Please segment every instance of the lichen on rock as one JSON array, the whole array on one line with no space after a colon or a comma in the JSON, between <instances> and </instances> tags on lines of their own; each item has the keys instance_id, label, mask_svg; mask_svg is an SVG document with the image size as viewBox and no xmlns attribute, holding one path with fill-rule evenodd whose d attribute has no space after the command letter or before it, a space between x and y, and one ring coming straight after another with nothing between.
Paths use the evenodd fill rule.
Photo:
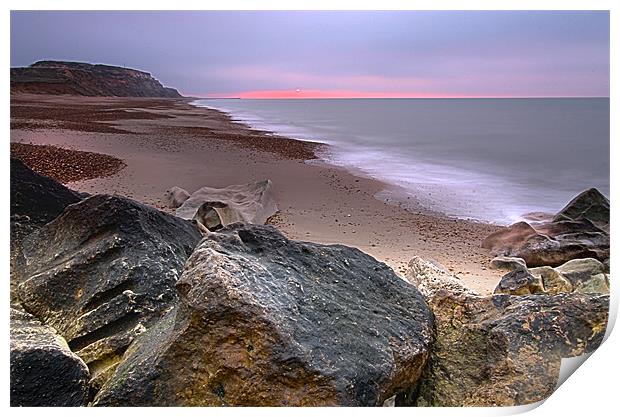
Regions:
<instances>
[{"instance_id":1,"label":"lichen on rock","mask_svg":"<svg viewBox=\"0 0 620 417\"><path fill-rule=\"evenodd\" d=\"M139 337L127 353L123 362L95 399L95 405L226 405L281 406L333 405L366 406L379 405L397 393L409 389L416 381L425 365L432 333L432 317L421 294L412 286L396 276L390 268L356 249L338 245L323 245L289 240L271 226L235 224L206 237L192 254L177 285L181 302L162 321Z\"/></svg>"}]
</instances>

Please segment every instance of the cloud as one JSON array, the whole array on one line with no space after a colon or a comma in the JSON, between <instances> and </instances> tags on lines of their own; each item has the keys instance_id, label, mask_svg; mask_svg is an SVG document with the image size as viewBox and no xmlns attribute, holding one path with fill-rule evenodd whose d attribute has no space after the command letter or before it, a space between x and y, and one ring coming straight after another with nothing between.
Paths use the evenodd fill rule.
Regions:
<instances>
[{"instance_id":1,"label":"cloud","mask_svg":"<svg viewBox=\"0 0 620 417\"><path fill-rule=\"evenodd\" d=\"M11 13L11 65L27 65L42 58L79 60L140 68L151 72L165 84L179 88L183 93L199 95L279 90L303 90L402 94L406 93L485 96L528 95L609 95L609 13L584 11L346 11L320 12L252 11L122 12L100 11L69 12L15 11Z\"/></svg>"}]
</instances>

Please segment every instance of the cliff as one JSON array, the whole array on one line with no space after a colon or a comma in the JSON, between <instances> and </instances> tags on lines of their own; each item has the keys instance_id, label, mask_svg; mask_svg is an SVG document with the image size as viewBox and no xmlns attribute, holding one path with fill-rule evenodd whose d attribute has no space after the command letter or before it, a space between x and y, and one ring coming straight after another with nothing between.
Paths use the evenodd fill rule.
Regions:
<instances>
[{"instance_id":1,"label":"cliff","mask_svg":"<svg viewBox=\"0 0 620 417\"><path fill-rule=\"evenodd\" d=\"M62 94L89 96L149 97L182 97L176 89L165 87L149 73L132 69L106 65L58 61L39 61L27 67L21 67L11 68L11 93Z\"/></svg>"}]
</instances>

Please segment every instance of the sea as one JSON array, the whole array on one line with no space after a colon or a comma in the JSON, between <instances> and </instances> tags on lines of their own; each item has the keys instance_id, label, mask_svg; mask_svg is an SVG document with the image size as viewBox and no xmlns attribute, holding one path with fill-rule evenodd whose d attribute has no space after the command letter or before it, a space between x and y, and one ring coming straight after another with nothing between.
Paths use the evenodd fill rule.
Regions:
<instances>
[{"instance_id":1,"label":"sea","mask_svg":"<svg viewBox=\"0 0 620 417\"><path fill-rule=\"evenodd\" d=\"M233 119L258 129L301 140L331 144L319 155L321 159L355 173L383 181L388 186L376 197L413 209L420 206L455 217L504 224L520 221L530 213L555 213L581 191L595 186L608 197L610 189L610 103L608 98L548 98L452 99L204 99L195 101L193 105L217 109L230 114Z\"/></svg>"}]
</instances>

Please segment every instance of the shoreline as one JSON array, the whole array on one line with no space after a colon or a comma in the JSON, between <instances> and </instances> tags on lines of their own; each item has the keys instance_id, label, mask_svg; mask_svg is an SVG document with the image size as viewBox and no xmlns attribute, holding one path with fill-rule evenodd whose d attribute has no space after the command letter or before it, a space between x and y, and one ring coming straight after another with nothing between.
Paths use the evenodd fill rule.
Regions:
<instances>
[{"instance_id":1,"label":"shoreline","mask_svg":"<svg viewBox=\"0 0 620 417\"><path fill-rule=\"evenodd\" d=\"M360 99L345 103L336 103L332 100L196 100L189 103L226 112L235 120L260 130L265 130L304 141L318 141L329 145L328 152L317 152L321 158L354 174L373 178L388 184L379 197L402 202L406 207L413 201L431 211L466 220L473 220L505 226L524 220L532 212L556 213L577 194L593 186L609 197L608 174L604 175L605 160L598 161L593 155L601 155L605 127L604 100L596 101L596 108L589 109L587 103L568 100L554 104L538 101L522 105L509 101L498 107L491 103L471 105L464 101L450 99L444 104L412 100L386 103L390 100ZM574 121L555 126L551 121L559 114ZM591 149L583 144L582 135L592 136ZM588 111L592 112L590 124L584 118ZM548 159L543 155L556 155L556 159ZM583 161L574 156L583 153Z\"/></svg>"},{"instance_id":2,"label":"shoreline","mask_svg":"<svg viewBox=\"0 0 620 417\"><path fill-rule=\"evenodd\" d=\"M253 126L246 121L235 119L233 113L213 107L195 105L193 102L204 99L198 98L193 98L186 103L199 109L205 109L216 112L227 118L230 123L241 126L246 129L281 140L292 142L296 142L303 147L307 146L308 151L314 154L312 158L306 158L304 162L335 168L343 171L356 177L376 182L382 185L382 189L377 192L374 197L378 200L390 205L394 205L417 214L425 214L433 216L440 216L452 219L495 226L504 227L508 225L487 220L463 217L453 215L429 208L420 204L405 200L402 196L407 194L406 189L402 186L389 183L383 179L372 176L372 174L364 172L362 168L350 166L339 165L330 160L327 156L322 155L319 153L329 154L330 150L334 145L327 142L320 142L307 139L288 137L275 132ZM392 199L380 197L380 193L386 196L398 195L400 192L401 196Z\"/></svg>"},{"instance_id":3,"label":"shoreline","mask_svg":"<svg viewBox=\"0 0 620 417\"><path fill-rule=\"evenodd\" d=\"M220 111L191 105L195 98L171 99L147 99L32 95L23 94L11 96L11 141L59 146L84 151L101 153L122 159L127 166L112 176L69 183L70 188L91 193L118 193L169 212L163 201L164 190L176 185L192 192L203 186L221 187L265 179L273 181L280 211L271 222L290 238L328 244L338 243L356 247L391 266L398 273L403 274L407 263L414 255L438 261L461 277L467 285L483 293L491 293L503 272L488 270L489 254L479 246L483 238L502 227L493 224L452 218L423 208L413 211L379 199L375 196L390 185L384 182L352 173L345 168L329 164L316 156L316 150L329 145L288 138L264 131L256 130ZM70 121L62 120L64 109L77 107L85 111L83 119L74 115Z\"/></svg>"}]
</instances>

